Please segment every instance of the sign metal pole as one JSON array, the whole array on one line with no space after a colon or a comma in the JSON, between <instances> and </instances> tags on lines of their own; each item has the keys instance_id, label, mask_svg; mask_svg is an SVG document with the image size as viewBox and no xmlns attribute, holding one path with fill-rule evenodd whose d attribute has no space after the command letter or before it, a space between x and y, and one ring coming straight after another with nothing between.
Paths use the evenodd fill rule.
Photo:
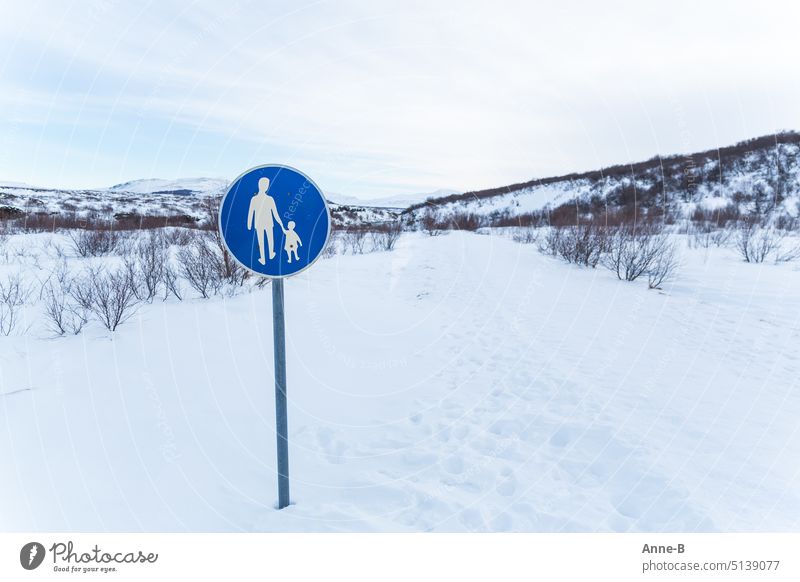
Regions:
<instances>
[{"instance_id":1,"label":"sign metal pole","mask_svg":"<svg viewBox=\"0 0 800 582\"><path fill-rule=\"evenodd\" d=\"M284 309L284 284L282 278L272 280L273 321L275 385L276 421L277 451L278 487L278 509L282 509L290 505L289 480L288 433L288 421L286 383L285 330Z\"/></svg>"}]
</instances>

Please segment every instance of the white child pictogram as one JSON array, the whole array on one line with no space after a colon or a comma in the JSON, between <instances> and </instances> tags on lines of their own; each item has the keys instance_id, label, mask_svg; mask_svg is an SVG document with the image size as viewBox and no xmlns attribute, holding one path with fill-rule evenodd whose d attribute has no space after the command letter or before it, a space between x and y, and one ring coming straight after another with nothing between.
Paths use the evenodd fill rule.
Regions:
<instances>
[{"instance_id":1,"label":"white child pictogram","mask_svg":"<svg viewBox=\"0 0 800 582\"><path fill-rule=\"evenodd\" d=\"M295 221L289 221L286 230L284 231L285 235L285 249L288 259L288 263L292 263L292 253L294 256L295 260L299 260L299 258L297 250L299 246L302 246L302 242L299 236L295 231Z\"/></svg>"}]
</instances>

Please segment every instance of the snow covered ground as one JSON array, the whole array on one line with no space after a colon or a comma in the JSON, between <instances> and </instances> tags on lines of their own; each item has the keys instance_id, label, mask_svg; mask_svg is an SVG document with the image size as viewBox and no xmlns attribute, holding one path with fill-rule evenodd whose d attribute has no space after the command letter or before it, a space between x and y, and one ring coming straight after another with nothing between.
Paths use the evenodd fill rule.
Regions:
<instances>
[{"instance_id":1,"label":"snow covered ground","mask_svg":"<svg viewBox=\"0 0 800 582\"><path fill-rule=\"evenodd\" d=\"M3 530L244 531L796 531L800 525L800 271L797 264L746 264L730 249L684 249L679 277L662 292L648 290L645 282L623 283L605 269L586 270L564 264L498 234L451 233L435 238L405 233L394 252L328 258L286 284L292 507L275 511L276 494L270 289L215 300L158 301L144 306L112 336L93 323L78 336L51 339L30 309L27 333L0 338L0 526ZM28 278L45 275L51 261L44 243L50 234L12 236L9 260L0 275L23 270Z\"/></svg>"}]
</instances>

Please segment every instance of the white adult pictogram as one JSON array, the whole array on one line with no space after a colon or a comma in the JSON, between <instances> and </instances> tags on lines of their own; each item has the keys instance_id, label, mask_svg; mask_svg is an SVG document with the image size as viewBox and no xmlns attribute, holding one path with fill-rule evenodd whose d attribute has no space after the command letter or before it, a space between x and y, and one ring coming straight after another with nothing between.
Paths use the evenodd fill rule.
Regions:
<instances>
[{"instance_id":1,"label":"white adult pictogram","mask_svg":"<svg viewBox=\"0 0 800 582\"><path fill-rule=\"evenodd\" d=\"M273 217L280 226L282 231L286 233L285 229L278 212L275 201L267 192L271 181L267 177L261 177L258 182L259 191L252 198L249 206L247 222L247 230L252 230L254 223L258 242L260 255L258 262L263 265L266 263L264 244L264 236L266 233L270 260L275 258L273 230L274 226Z\"/></svg>"}]
</instances>

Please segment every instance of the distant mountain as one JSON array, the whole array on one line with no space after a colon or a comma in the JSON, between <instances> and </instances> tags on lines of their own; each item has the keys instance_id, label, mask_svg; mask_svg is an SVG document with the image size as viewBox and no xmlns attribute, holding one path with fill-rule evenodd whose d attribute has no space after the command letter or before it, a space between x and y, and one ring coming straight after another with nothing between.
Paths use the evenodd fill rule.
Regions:
<instances>
[{"instance_id":1,"label":"distant mountain","mask_svg":"<svg viewBox=\"0 0 800 582\"><path fill-rule=\"evenodd\" d=\"M325 196L331 201L342 205L353 206L365 206L383 208L387 208L404 209L412 205L420 203L431 198L439 198L448 196L461 194L460 191L449 189L440 189L432 192L376 198L363 199L345 195L332 193Z\"/></svg>"},{"instance_id":2,"label":"distant mountain","mask_svg":"<svg viewBox=\"0 0 800 582\"><path fill-rule=\"evenodd\" d=\"M32 186L26 183L21 182L9 181L0 181L0 188L4 187L17 188L33 188Z\"/></svg>"},{"instance_id":3,"label":"distant mountain","mask_svg":"<svg viewBox=\"0 0 800 582\"><path fill-rule=\"evenodd\" d=\"M190 178L176 180L154 179L139 179L112 186L106 190L117 192L126 192L144 194L210 195L221 193L228 187L229 181L225 179L207 178Z\"/></svg>"}]
</instances>

